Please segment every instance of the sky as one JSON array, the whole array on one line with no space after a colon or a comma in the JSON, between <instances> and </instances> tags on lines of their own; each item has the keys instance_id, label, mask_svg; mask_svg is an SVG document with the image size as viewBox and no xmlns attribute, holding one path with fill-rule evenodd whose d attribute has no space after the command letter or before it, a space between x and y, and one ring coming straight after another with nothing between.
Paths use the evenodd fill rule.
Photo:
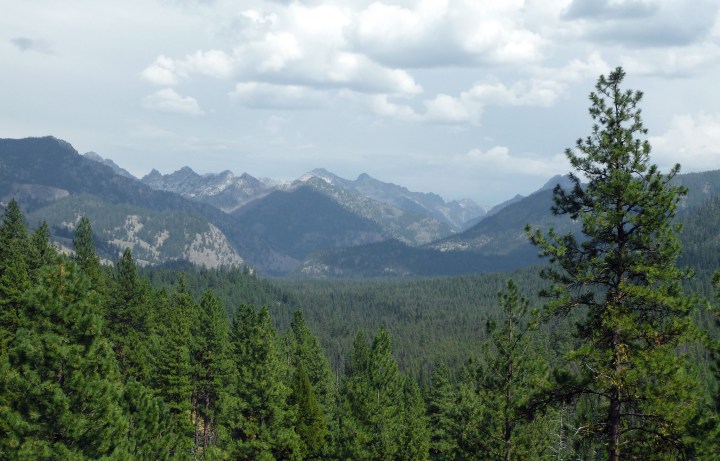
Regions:
<instances>
[{"instance_id":1,"label":"sky","mask_svg":"<svg viewBox=\"0 0 720 461\"><path fill-rule=\"evenodd\" d=\"M720 169L720 0L337 0L333 2L306 0L136 0L110 1L0 0L0 138L54 135L71 143L80 153L95 151L141 178L153 168L168 174L186 165L203 174L226 170L277 179L294 179L314 168L324 168L350 180L362 173L418 191L439 193L446 200L468 198L487 206L536 190L554 175L571 171L563 151L591 132L588 96L599 76L621 65L627 73L625 87L644 91L643 116L653 150L651 160L665 170L679 162L684 172Z\"/></svg>"}]
</instances>

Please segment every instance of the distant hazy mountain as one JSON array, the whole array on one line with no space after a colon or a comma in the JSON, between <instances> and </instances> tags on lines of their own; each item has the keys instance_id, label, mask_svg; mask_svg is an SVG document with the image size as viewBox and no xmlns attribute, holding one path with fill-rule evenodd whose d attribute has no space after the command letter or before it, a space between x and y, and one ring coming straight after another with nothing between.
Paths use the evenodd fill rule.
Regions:
<instances>
[{"instance_id":1,"label":"distant hazy mountain","mask_svg":"<svg viewBox=\"0 0 720 461\"><path fill-rule=\"evenodd\" d=\"M306 186L314 189L330 198L352 213L378 224L386 238L393 238L413 246L425 244L454 233L454 229L445 223L434 218L425 213L406 210L384 202L373 200L362 194L349 189L339 187L323 179L316 177L312 177L293 183L294 187Z\"/></svg>"},{"instance_id":2,"label":"distant hazy mountain","mask_svg":"<svg viewBox=\"0 0 720 461\"><path fill-rule=\"evenodd\" d=\"M483 216L487 210L469 199L446 202L437 194L413 192L394 184L381 182L363 173L354 181L344 179L324 169L313 170L292 183L269 180L259 180L245 173L238 177L228 170L218 174L199 175L187 166L173 173L164 175L154 170L140 180L154 189L177 193L189 199L209 204L229 213L276 190L286 190L306 183L330 196L343 206L388 228L396 227L387 234L411 244L425 243L460 230L467 222ZM404 219L397 216L399 210L409 213ZM424 219L427 224L417 224ZM398 221L413 221L405 224Z\"/></svg>"},{"instance_id":3,"label":"distant hazy mountain","mask_svg":"<svg viewBox=\"0 0 720 461\"><path fill-rule=\"evenodd\" d=\"M362 175L354 181L342 179L324 170L315 170L292 184L263 182L245 174L237 177L228 171L219 174L199 175L187 167L166 176L154 171L140 181L92 154L81 156L67 143L52 137L0 140L0 207L14 196L21 204L32 227L42 220L48 221L58 242L70 247L74 227L82 215L90 217L103 258L114 260L127 245L141 263L154 264L182 260L210 266L250 264L263 274L283 275L289 272L305 276L341 276L444 275L512 269L539 262L536 249L529 245L523 229L528 223L545 229L552 226L560 232L579 230L579 224L550 212L554 184L568 185L566 177L555 177L535 193L503 204L468 229L458 233L446 222L435 217L445 202L434 194L421 194ZM675 181L686 186L690 193L679 205L695 235L710 235L698 221L709 222L703 208L720 193L720 171L679 175ZM694 236L688 252L706 248Z\"/></svg>"},{"instance_id":4,"label":"distant hazy mountain","mask_svg":"<svg viewBox=\"0 0 720 461\"><path fill-rule=\"evenodd\" d=\"M307 173L299 179L304 182L312 178L319 178L336 187L357 192L366 197L376 201L392 205L400 209L426 215L443 222L455 230L460 230L469 221L484 215L487 211L487 207L483 207L468 199L445 202L439 195L431 193L411 192L407 188L390 183L379 181L364 173L360 175L353 181L341 178L323 169L316 169Z\"/></svg>"},{"instance_id":5,"label":"distant hazy mountain","mask_svg":"<svg viewBox=\"0 0 720 461\"><path fill-rule=\"evenodd\" d=\"M115 173L125 177L133 179L137 179L130 173L126 170L120 167L113 161L102 157L94 151L90 151L83 154L85 158L95 161L110 167Z\"/></svg>"},{"instance_id":6,"label":"distant hazy mountain","mask_svg":"<svg viewBox=\"0 0 720 461\"><path fill-rule=\"evenodd\" d=\"M359 247L320 252L310 256L295 272L299 275L317 277L336 277L402 275L414 275L433 276L514 269L542 262L537 257L538 250L529 244L524 229L526 224L544 229L552 227L561 234L580 231L580 223L574 222L566 216L555 216L551 214L552 190L557 183L566 189L570 184L566 176L557 176L533 194L513 201L494 211L474 226L461 233L433 242L420 248L413 248L399 243L391 244L385 242ZM692 236L703 232L720 242L717 232L697 231L705 227L696 222L708 213L700 211L710 203L718 203L708 201L720 196L720 171L706 172L680 175L673 181L688 188L689 194L680 202L682 215L686 228L694 230L695 234L689 234L685 243L690 250L699 247L698 238Z\"/></svg>"},{"instance_id":7,"label":"distant hazy mountain","mask_svg":"<svg viewBox=\"0 0 720 461\"><path fill-rule=\"evenodd\" d=\"M141 179L143 183L155 189L177 193L187 198L209 204L229 213L251 201L264 196L279 188L267 185L246 173L238 177L228 170L215 174L199 175L187 166L183 168L171 174L161 175L155 168L147 175Z\"/></svg>"}]
</instances>

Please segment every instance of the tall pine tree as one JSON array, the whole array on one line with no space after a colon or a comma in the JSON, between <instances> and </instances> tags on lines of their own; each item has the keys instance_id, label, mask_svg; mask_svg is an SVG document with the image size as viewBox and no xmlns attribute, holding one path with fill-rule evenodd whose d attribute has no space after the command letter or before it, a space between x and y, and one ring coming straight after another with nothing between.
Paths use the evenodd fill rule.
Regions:
<instances>
[{"instance_id":1,"label":"tall pine tree","mask_svg":"<svg viewBox=\"0 0 720 461\"><path fill-rule=\"evenodd\" d=\"M557 390L558 395L585 395L597 400L594 417L582 425L587 436L598 441L610 461L633 457L662 458L684 451L683 435L694 413L697 395L680 351L692 328L690 318L695 303L681 292L680 283L689 275L675 266L681 248L677 235L679 227L673 220L678 202L687 191L668 182L680 171L678 164L665 176L649 161L650 148L638 105L642 97L642 92L622 89L625 72L619 67L607 76L601 76L591 96L590 115L595 123L591 135L566 151L566 156L578 174L570 175L574 186L568 192L558 186L554 191L554 212L582 222L582 238L528 230L531 239L553 263L543 274L553 282L546 314L552 317L577 316L577 345L566 357L574 367L567 380Z\"/></svg>"},{"instance_id":2,"label":"tall pine tree","mask_svg":"<svg viewBox=\"0 0 720 461\"><path fill-rule=\"evenodd\" d=\"M231 349L234 368L234 382L231 389L232 395L227 408L227 422L231 440L229 454L237 459L254 459L261 460L284 459L300 459L299 437L294 429L293 413L288 406L290 390L282 378L286 375L277 334L271 322L267 308L256 311L253 306L241 305L236 311L231 333Z\"/></svg>"}]
</instances>

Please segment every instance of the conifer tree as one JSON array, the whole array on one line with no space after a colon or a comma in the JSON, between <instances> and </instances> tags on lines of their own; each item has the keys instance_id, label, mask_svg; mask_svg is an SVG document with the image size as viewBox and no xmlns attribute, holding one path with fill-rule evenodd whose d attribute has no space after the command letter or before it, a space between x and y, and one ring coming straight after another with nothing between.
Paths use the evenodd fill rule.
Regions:
<instances>
[{"instance_id":1,"label":"conifer tree","mask_svg":"<svg viewBox=\"0 0 720 461\"><path fill-rule=\"evenodd\" d=\"M295 407L296 414L295 419L295 428L300 440L302 458L307 460L324 459L328 448L328 430L327 421L321 405L317 402L314 389L302 362L295 369L291 390L290 401L291 405Z\"/></svg>"},{"instance_id":2,"label":"conifer tree","mask_svg":"<svg viewBox=\"0 0 720 461\"><path fill-rule=\"evenodd\" d=\"M553 264L543 274L553 282L546 313L552 318L578 315L577 346L567 356L574 369L555 391L565 397L580 395L592 396L597 402L594 417L583 424L585 435L600 442L610 461L639 456L664 458L684 451L682 436L691 420L699 393L688 373L679 349L692 329L690 318L695 303L681 292L680 283L689 275L675 266L680 250L677 234L680 227L673 220L678 202L686 191L668 183L679 171L678 164L665 176L649 161L650 148L638 105L642 97L642 92L622 89L625 72L619 67L607 76L600 76L591 98L590 114L595 123L591 135L566 151L567 158L578 173L570 175L574 186L568 191L555 187L553 212L578 220L582 225L582 238L528 230L531 240Z\"/></svg>"},{"instance_id":3,"label":"conifer tree","mask_svg":"<svg viewBox=\"0 0 720 461\"><path fill-rule=\"evenodd\" d=\"M391 353L390 338L386 330L381 328L375 337L370 349L362 332L358 333L354 342L350 362L341 390L339 426L339 443L342 457L352 459L393 459L401 455L404 448L399 445L402 435L404 410L403 401L403 382L398 370L397 363Z\"/></svg>"},{"instance_id":4,"label":"conifer tree","mask_svg":"<svg viewBox=\"0 0 720 461\"><path fill-rule=\"evenodd\" d=\"M335 403L336 397L335 380L327 359L318 340L313 334L304 319L302 311L298 309L294 313L287 336L288 344L289 363L297 366L302 365L305 370L312 385L317 399L327 415Z\"/></svg>"},{"instance_id":5,"label":"conifer tree","mask_svg":"<svg viewBox=\"0 0 720 461\"><path fill-rule=\"evenodd\" d=\"M149 311L149 294L150 288L147 282L139 277L137 273L137 268L130 249L126 248L114 268L110 285L106 311L107 325L107 334L113 345L113 349L124 375L134 378L142 382L149 382L149 375L148 338L150 334L150 328L148 323Z\"/></svg>"},{"instance_id":6,"label":"conifer tree","mask_svg":"<svg viewBox=\"0 0 720 461\"><path fill-rule=\"evenodd\" d=\"M160 323L156 331L159 337L158 346L155 356L153 387L157 390L167 405L172 423L172 430L178 437L177 454L188 454L192 448L194 432L191 417L192 371L191 354L192 340L191 329L195 308L193 299L189 292L185 276L181 274L177 288L170 298L161 294L158 305Z\"/></svg>"},{"instance_id":7,"label":"conifer tree","mask_svg":"<svg viewBox=\"0 0 720 461\"><path fill-rule=\"evenodd\" d=\"M236 311L231 333L231 348L234 367L234 383L232 387L232 396L229 402L226 420L232 441L229 450L230 455L237 459L256 459L260 460L283 459L300 459L299 438L294 429L293 413L288 406L289 389L282 378L286 375L276 332L271 322L267 308L263 308L258 312L254 307L242 305Z\"/></svg>"},{"instance_id":8,"label":"conifer tree","mask_svg":"<svg viewBox=\"0 0 720 461\"><path fill-rule=\"evenodd\" d=\"M8 344L14 336L19 324L19 318L21 306L21 299L24 293L30 286L30 278L29 269L31 254L31 248L29 232L24 218L17 202L13 199L7 204L0 229L0 353L4 352Z\"/></svg>"},{"instance_id":9,"label":"conifer tree","mask_svg":"<svg viewBox=\"0 0 720 461\"><path fill-rule=\"evenodd\" d=\"M103 272L100 264L100 260L96 253L96 247L93 238L93 233L91 224L88 218L83 216L80 220L76 228L73 240L73 246L75 250L74 260L79 265L81 269L89 278L91 282L92 288L104 295L105 291Z\"/></svg>"},{"instance_id":10,"label":"conifer tree","mask_svg":"<svg viewBox=\"0 0 720 461\"><path fill-rule=\"evenodd\" d=\"M449 370L445 364L441 363L433 372L431 380L431 386L427 411L430 431L430 438L429 449L431 460L450 460L455 459L458 447L456 437L455 398L457 394L450 377Z\"/></svg>"},{"instance_id":11,"label":"conifer tree","mask_svg":"<svg viewBox=\"0 0 720 461\"><path fill-rule=\"evenodd\" d=\"M538 353L532 336L537 325L536 317L532 319L528 301L519 295L517 285L509 279L504 292L497 293L501 310L499 319L488 321L488 337L484 352L485 362L479 373L479 396L483 415L482 432L482 449L488 458L507 461L518 459L539 459L547 449L547 436L539 420L529 423L525 408L529 400L547 386L547 365Z\"/></svg>"},{"instance_id":12,"label":"conifer tree","mask_svg":"<svg viewBox=\"0 0 720 461\"><path fill-rule=\"evenodd\" d=\"M50 231L47 222L43 221L37 229L33 233L31 237L31 242L33 259L30 262L30 271L37 271L39 268L52 263L55 259L58 253L57 252L50 242Z\"/></svg>"},{"instance_id":13,"label":"conifer tree","mask_svg":"<svg viewBox=\"0 0 720 461\"><path fill-rule=\"evenodd\" d=\"M327 359L316 337L312 334L303 317L302 313L299 309L294 312L290 327L284 339L289 368L291 388L295 391L299 384L298 370L302 368L307 377L312 390L313 398L321 411L324 428L322 432L324 436L330 438L335 431L333 414L335 410L337 395L334 378ZM321 445L324 449L329 448L331 440L325 440ZM322 454L312 448L315 458ZM295 406L298 412L305 411L299 406ZM302 438L303 434L298 427L298 433ZM310 445L319 446L314 440ZM302 415L298 414L298 426ZM308 396L302 400L307 403Z\"/></svg>"},{"instance_id":14,"label":"conifer tree","mask_svg":"<svg viewBox=\"0 0 720 461\"><path fill-rule=\"evenodd\" d=\"M178 460L184 457L176 455L178 438L172 431L171 421L168 417L169 411L161 398L154 396L152 390L131 377L125 382L121 404L128 419L128 432L122 444L122 453L126 454L130 459L138 461L161 461Z\"/></svg>"},{"instance_id":15,"label":"conifer tree","mask_svg":"<svg viewBox=\"0 0 720 461\"><path fill-rule=\"evenodd\" d=\"M119 456L127 433L128 423L119 404L122 394L122 386L118 367L107 340L102 336L102 324L97 293L88 289L88 280L73 263L58 258L56 263L41 270L36 284L24 297L21 323L13 340L0 377L0 394L13 396L6 404L0 407L0 419L4 424L0 459L98 459L105 456Z\"/></svg>"},{"instance_id":16,"label":"conifer tree","mask_svg":"<svg viewBox=\"0 0 720 461\"><path fill-rule=\"evenodd\" d=\"M426 406L417 383L413 378L404 378L403 401L404 402L402 432L400 442L400 448L396 459L404 461L423 461L429 459L430 439L430 433L426 413Z\"/></svg>"},{"instance_id":17,"label":"conifer tree","mask_svg":"<svg viewBox=\"0 0 720 461\"><path fill-rule=\"evenodd\" d=\"M194 367L192 407L195 430L196 457L207 454L211 447L218 446L218 437L223 437L221 425L222 418L228 398L228 389L232 383L231 379L233 366L230 354L229 326L228 316L222 303L214 292L208 290L203 294L199 307L199 316L193 327L194 346L193 369Z\"/></svg>"}]
</instances>

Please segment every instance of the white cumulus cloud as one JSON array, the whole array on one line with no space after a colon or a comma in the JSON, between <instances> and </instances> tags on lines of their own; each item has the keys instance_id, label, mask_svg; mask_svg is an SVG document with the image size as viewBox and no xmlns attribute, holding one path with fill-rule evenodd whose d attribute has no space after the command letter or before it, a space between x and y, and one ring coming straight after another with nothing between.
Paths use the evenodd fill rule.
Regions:
<instances>
[{"instance_id":1,"label":"white cumulus cloud","mask_svg":"<svg viewBox=\"0 0 720 461\"><path fill-rule=\"evenodd\" d=\"M188 96L184 97L180 95L172 88L164 88L153 93L147 96L143 99L143 107L150 110L193 116L200 116L205 114L199 105L196 99Z\"/></svg>"},{"instance_id":2,"label":"white cumulus cloud","mask_svg":"<svg viewBox=\"0 0 720 461\"><path fill-rule=\"evenodd\" d=\"M670 128L664 133L658 136L650 137L649 141L652 147L652 161L661 167L666 169L677 163L681 164L683 172L687 172L720 169L720 114L699 113L695 115L684 114L673 117Z\"/></svg>"}]
</instances>

